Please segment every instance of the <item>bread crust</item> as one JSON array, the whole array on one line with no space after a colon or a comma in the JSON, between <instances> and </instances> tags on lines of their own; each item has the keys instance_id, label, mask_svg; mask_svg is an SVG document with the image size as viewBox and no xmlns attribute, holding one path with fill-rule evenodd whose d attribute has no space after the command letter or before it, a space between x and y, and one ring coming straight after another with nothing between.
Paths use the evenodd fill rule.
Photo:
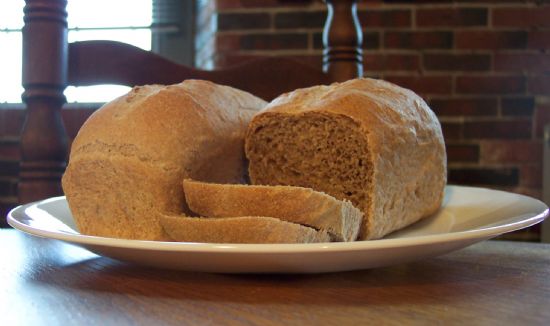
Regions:
<instances>
[{"instance_id":1,"label":"bread crust","mask_svg":"<svg viewBox=\"0 0 550 326\"><path fill-rule=\"evenodd\" d=\"M254 156L253 147L262 145L256 142L255 134L272 121L290 116L296 116L300 119L307 119L308 115L321 114L335 119L343 117L353 119L368 145L368 157L360 158L369 162L372 167L372 178L367 190L370 201L355 204L366 213L359 239L376 239L410 224L437 211L441 204L446 182L446 152L440 124L437 118L423 99L411 91L384 81L366 78L362 78L325 86L319 86L298 90L282 95L274 100L260 113L254 117L248 128L245 147L247 156L250 160L249 171L252 183L265 183L259 157Z\"/></svg>"},{"instance_id":2,"label":"bread crust","mask_svg":"<svg viewBox=\"0 0 550 326\"><path fill-rule=\"evenodd\" d=\"M298 224L304 225L328 232L333 241L353 241L357 238L362 220L363 213L352 205L349 201L341 201L327 194L315 191L309 188L284 186L260 186L228 184L217 184L201 182L185 179L183 183L185 197L187 204L191 210L201 216L214 217L249 216L267 216Z\"/></svg>"},{"instance_id":3,"label":"bread crust","mask_svg":"<svg viewBox=\"0 0 550 326\"><path fill-rule=\"evenodd\" d=\"M135 87L127 94L108 103L92 114L82 127L72 145L68 166L62 180L63 188L80 233L110 237L151 240L163 240L167 238L159 223L158 213L177 214L187 211L183 199L181 180L189 177L213 182L234 183L243 182L246 172L243 148L244 133L252 115L265 106L266 102L250 94L233 88L199 80L188 80L179 84L167 86L151 85Z\"/></svg>"},{"instance_id":4,"label":"bread crust","mask_svg":"<svg viewBox=\"0 0 550 326\"><path fill-rule=\"evenodd\" d=\"M253 243L257 244L280 243L307 243L330 242L330 237L325 231L318 231L312 228L270 217L251 216L216 218L185 217L181 216L169 216L165 215L160 218L161 224L169 235L174 241L187 242L228 243Z\"/></svg>"}]
</instances>

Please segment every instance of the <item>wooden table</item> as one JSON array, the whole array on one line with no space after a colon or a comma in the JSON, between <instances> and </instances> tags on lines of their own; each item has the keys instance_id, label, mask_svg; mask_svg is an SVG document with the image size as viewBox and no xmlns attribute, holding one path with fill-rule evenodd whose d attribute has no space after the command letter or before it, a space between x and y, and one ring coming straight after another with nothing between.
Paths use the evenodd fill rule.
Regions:
<instances>
[{"instance_id":1,"label":"wooden table","mask_svg":"<svg viewBox=\"0 0 550 326\"><path fill-rule=\"evenodd\" d=\"M97 256L85 250L57 241L32 237L15 230L2 229L0 233L0 319L3 325L41 324L46 325L163 325L221 325L341 325L380 324L393 325L433 323L471 325L547 325L550 321L550 244L541 244L495 241L487 241L441 257L380 269L316 275L233 275L180 272L136 266Z\"/></svg>"}]
</instances>

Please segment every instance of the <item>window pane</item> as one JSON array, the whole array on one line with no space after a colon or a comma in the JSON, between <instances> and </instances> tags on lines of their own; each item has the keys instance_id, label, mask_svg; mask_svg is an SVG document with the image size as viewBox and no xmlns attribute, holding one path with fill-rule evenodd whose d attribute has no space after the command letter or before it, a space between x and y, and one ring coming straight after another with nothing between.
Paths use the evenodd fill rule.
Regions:
<instances>
[{"instance_id":1,"label":"window pane","mask_svg":"<svg viewBox=\"0 0 550 326\"><path fill-rule=\"evenodd\" d=\"M68 36L69 42L101 39L118 41L133 45L146 50L151 50L151 29L121 30L90 30L70 31ZM106 102L111 100L128 92L130 88L125 86L115 85L99 85L93 86L68 87L64 93L68 102Z\"/></svg>"},{"instance_id":2,"label":"window pane","mask_svg":"<svg viewBox=\"0 0 550 326\"><path fill-rule=\"evenodd\" d=\"M68 0L67 11L70 13L68 17L69 28L80 27L80 28L101 27L116 27L139 26L150 26L152 22L152 0Z\"/></svg>"},{"instance_id":3,"label":"window pane","mask_svg":"<svg viewBox=\"0 0 550 326\"><path fill-rule=\"evenodd\" d=\"M0 0L0 29L19 29L23 27L23 8L25 4L23 0Z\"/></svg>"},{"instance_id":4,"label":"window pane","mask_svg":"<svg viewBox=\"0 0 550 326\"><path fill-rule=\"evenodd\" d=\"M77 30L69 31L69 42L97 39L114 40L131 44L147 50L151 50L151 31L147 29L131 29L131 27L146 27L152 24L152 0L69 0L67 5L69 28L79 28L130 27L129 29L99 30ZM0 63L0 102L20 103L23 90L21 83L21 73L22 41L20 32L2 32L1 29L19 29L23 27L23 16L24 0L0 0L0 47L3 51ZM128 91L129 87L110 85L73 88L68 88L65 93L69 102L75 101L82 102L105 102L123 94Z\"/></svg>"},{"instance_id":5,"label":"window pane","mask_svg":"<svg viewBox=\"0 0 550 326\"><path fill-rule=\"evenodd\" d=\"M84 103L87 102L107 102L112 100L116 98L129 92L131 88L126 86L116 85L97 85L95 86L86 86L78 87L70 86L66 88L64 93L69 103L76 102Z\"/></svg>"},{"instance_id":6,"label":"window pane","mask_svg":"<svg viewBox=\"0 0 550 326\"><path fill-rule=\"evenodd\" d=\"M6 33L4 32L0 32L0 48L5 49L10 49L7 51L2 51L2 60L0 60L0 103L4 102L15 103L20 103L23 90L21 83L21 79L22 43L21 33L15 32Z\"/></svg>"}]
</instances>

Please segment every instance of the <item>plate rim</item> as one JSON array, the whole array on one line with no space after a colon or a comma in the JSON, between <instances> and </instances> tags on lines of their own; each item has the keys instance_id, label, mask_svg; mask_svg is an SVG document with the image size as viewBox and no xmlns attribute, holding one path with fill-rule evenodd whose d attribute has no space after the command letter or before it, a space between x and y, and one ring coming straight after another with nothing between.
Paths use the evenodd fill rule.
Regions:
<instances>
[{"instance_id":1,"label":"plate rim","mask_svg":"<svg viewBox=\"0 0 550 326\"><path fill-rule=\"evenodd\" d=\"M333 252L375 250L418 246L438 243L492 238L498 235L528 227L543 221L549 214L549 208L545 203L535 198L520 194L487 188L453 185L449 185L445 187L486 190L493 192L510 194L530 200L545 208L542 212L519 221L493 226L454 232L397 238L347 242L312 243L302 244L239 244L217 243L175 242L122 239L58 232L35 228L16 219L13 214L24 214L23 210L30 206L49 201L55 202L65 200L65 196L52 197L17 206L7 213L7 221L9 225L16 229L35 236L58 240L81 246L91 246L112 247L128 249L183 252L208 253L235 253L298 254L320 252Z\"/></svg>"}]
</instances>

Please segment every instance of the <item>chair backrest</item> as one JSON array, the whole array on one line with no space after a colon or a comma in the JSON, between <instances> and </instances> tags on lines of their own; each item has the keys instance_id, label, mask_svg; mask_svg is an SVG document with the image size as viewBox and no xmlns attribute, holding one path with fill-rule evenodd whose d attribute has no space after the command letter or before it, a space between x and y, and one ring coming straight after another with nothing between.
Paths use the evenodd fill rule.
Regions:
<instances>
[{"instance_id":1,"label":"chair backrest","mask_svg":"<svg viewBox=\"0 0 550 326\"><path fill-rule=\"evenodd\" d=\"M65 169L68 150L68 141L59 110L66 101L62 91L69 85L120 84L130 86L155 83L164 84L176 83L186 79L204 79L242 89L268 100L284 92L298 88L355 78L362 75L361 30L356 13L356 0L327 0L327 16L323 37L324 48L323 57L323 67L314 68L289 59L273 57L252 61L232 68L210 71L181 66L150 52L123 43L108 41L67 42L67 0L26 0L23 34L23 100L26 105L26 118L21 135L21 161L18 191L20 204L62 194L60 179Z\"/></svg>"}]
</instances>

